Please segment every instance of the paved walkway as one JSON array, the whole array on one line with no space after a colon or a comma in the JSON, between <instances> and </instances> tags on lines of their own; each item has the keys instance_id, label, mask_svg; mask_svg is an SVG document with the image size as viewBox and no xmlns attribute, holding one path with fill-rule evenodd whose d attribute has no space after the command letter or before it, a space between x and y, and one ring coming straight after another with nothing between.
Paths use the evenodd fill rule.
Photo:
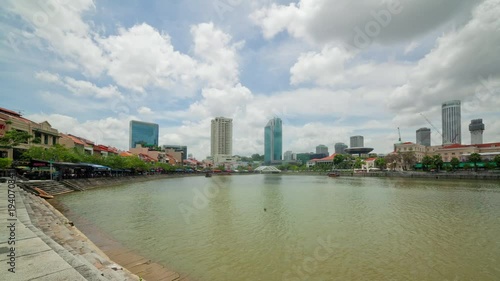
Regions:
<instances>
[{"instance_id":1,"label":"paved walkway","mask_svg":"<svg viewBox=\"0 0 500 281\"><path fill-rule=\"evenodd\" d=\"M8 182L0 183L0 275L2 280L129 280L138 280L138 277L114 264L93 245L80 236L78 231L69 227L60 219L64 217L56 212L47 202L16 187L9 190L14 190L15 198L12 197L12 193L8 192L9 187ZM15 200L15 212L11 215L9 197ZM55 239L65 236L58 243L44 233L49 233ZM77 248L75 243L79 243Z\"/></svg>"}]
</instances>

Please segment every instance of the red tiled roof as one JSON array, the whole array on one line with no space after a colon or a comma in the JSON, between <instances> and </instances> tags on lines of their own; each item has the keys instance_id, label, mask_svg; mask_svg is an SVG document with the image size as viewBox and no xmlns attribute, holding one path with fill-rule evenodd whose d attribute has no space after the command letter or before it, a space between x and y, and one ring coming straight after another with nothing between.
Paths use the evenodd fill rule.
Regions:
<instances>
[{"instance_id":1,"label":"red tiled roof","mask_svg":"<svg viewBox=\"0 0 500 281\"><path fill-rule=\"evenodd\" d=\"M0 107L0 112L4 112L3 113L17 117L22 117L20 116L22 115L17 112L4 108Z\"/></svg>"},{"instance_id":2,"label":"red tiled roof","mask_svg":"<svg viewBox=\"0 0 500 281\"><path fill-rule=\"evenodd\" d=\"M452 144L444 146L441 148L446 149L459 148L463 148L472 146L474 145L469 145L455 144Z\"/></svg>"},{"instance_id":3,"label":"red tiled roof","mask_svg":"<svg viewBox=\"0 0 500 281\"><path fill-rule=\"evenodd\" d=\"M500 147L500 142L496 142L498 143L493 143L477 144L473 146L475 146L483 148L494 147Z\"/></svg>"},{"instance_id":4,"label":"red tiled roof","mask_svg":"<svg viewBox=\"0 0 500 281\"><path fill-rule=\"evenodd\" d=\"M120 152L119 156L128 157L133 156L133 154L127 151L123 151L121 152Z\"/></svg>"},{"instance_id":5,"label":"red tiled roof","mask_svg":"<svg viewBox=\"0 0 500 281\"><path fill-rule=\"evenodd\" d=\"M72 141L76 143L81 145L85 145L85 143L79 139L79 138L69 134L70 135L67 135Z\"/></svg>"},{"instance_id":6,"label":"red tiled roof","mask_svg":"<svg viewBox=\"0 0 500 281\"><path fill-rule=\"evenodd\" d=\"M313 159L310 161L322 161L333 160L334 158L337 154L335 153L331 155L320 159Z\"/></svg>"},{"instance_id":7,"label":"red tiled roof","mask_svg":"<svg viewBox=\"0 0 500 281\"><path fill-rule=\"evenodd\" d=\"M364 162L369 161L373 161L377 159L378 158L368 158L364 160L366 161Z\"/></svg>"}]
</instances>

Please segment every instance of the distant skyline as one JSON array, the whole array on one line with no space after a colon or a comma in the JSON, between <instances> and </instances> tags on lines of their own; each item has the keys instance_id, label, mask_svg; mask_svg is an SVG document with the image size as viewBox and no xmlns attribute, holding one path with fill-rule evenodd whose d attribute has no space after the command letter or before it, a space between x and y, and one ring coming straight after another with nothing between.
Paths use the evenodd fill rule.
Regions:
<instances>
[{"instance_id":1,"label":"distant skyline","mask_svg":"<svg viewBox=\"0 0 500 281\"><path fill-rule=\"evenodd\" d=\"M349 143L349 136L364 135L365 144L378 153L389 153L398 139L398 126L403 140L415 142L415 131L423 126L431 128L431 145L442 144L441 137L423 116L442 131L441 104L451 100L461 100L461 144L470 144L469 122L481 118L486 127L482 137L485 143L500 142L500 0L463 0L379 1L267 0L227 1L221 10L220 1L122 1L60 0L46 1L7 0L0 8L0 59L1 107L22 112L26 118L39 122L47 120L56 129L125 150L129 147L129 120L139 120L159 124L159 144L188 145L189 152L201 160L210 154L210 120L218 116L233 118L233 155L264 154L262 129L272 117L281 117L284 125L283 151L310 152L320 143L332 148L336 142Z\"/></svg>"}]
</instances>

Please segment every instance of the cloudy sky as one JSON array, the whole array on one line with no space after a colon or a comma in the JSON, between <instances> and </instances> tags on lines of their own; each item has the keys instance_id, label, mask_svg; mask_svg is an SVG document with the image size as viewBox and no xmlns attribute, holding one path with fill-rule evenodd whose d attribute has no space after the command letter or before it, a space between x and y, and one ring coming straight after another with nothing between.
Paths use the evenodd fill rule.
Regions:
<instances>
[{"instance_id":1,"label":"cloudy sky","mask_svg":"<svg viewBox=\"0 0 500 281\"><path fill-rule=\"evenodd\" d=\"M275 115L283 119L283 151L310 152L320 143L329 146L332 152L334 142L349 142L350 135L364 135L366 146L375 147L375 152L387 154L398 139L397 127L401 128L403 141L415 141L415 129L429 126L422 113L441 131L440 105L444 101L458 99L462 101L462 143L470 143L468 125L471 119L482 118L486 126L484 142L500 142L500 0L379 0L361 1L339 0L301 0L293 1L251 0L94 1L88 0L63 0L31 1L9 0L0 7L0 106L21 112L34 121L48 121L63 133L70 133L123 149L128 149L128 126L130 119L154 122L160 124L160 144L187 144L189 152L201 160L210 153L210 120L216 116L233 117L233 153L240 155L263 154L264 125ZM432 144L441 144L439 133L432 128Z\"/></svg>"}]
</instances>

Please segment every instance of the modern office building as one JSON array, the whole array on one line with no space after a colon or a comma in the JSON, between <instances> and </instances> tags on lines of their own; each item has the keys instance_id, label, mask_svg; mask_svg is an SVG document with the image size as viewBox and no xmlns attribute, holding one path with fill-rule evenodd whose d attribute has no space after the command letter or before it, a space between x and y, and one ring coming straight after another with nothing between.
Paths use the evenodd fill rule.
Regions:
<instances>
[{"instance_id":1,"label":"modern office building","mask_svg":"<svg viewBox=\"0 0 500 281\"><path fill-rule=\"evenodd\" d=\"M469 130L471 134L471 144L483 144L483 131L485 130L485 126L481 119L473 119L475 120L471 120L471 122L469 126Z\"/></svg>"},{"instance_id":2,"label":"modern office building","mask_svg":"<svg viewBox=\"0 0 500 281\"><path fill-rule=\"evenodd\" d=\"M316 147L316 154L324 154L329 155L328 148L328 147L322 144L321 144Z\"/></svg>"},{"instance_id":3,"label":"modern office building","mask_svg":"<svg viewBox=\"0 0 500 281\"><path fill-rule=\"evenodd\" d=\"M449 101L442 104L442 144L453 144L451 143L461 144L461 102L458 100L452 100L454 101Z\"/></svg>"},{"instance_id":4,"label":"modern office building","mask_svg":"<svg viewBox=\"0 0 500 281\"><path fill-rule=\"evenodd\" d=\"M232 135L233 127L232 129L233 124L231 118L217 117L211 121L211 156L213 157L219 154L231 156L232 154Z\"/></svg>"},{"instance_id":5,"label":"modern office building","mask_svg":"<svg viewBox=\"0 0 500 281\"><path fill-rule=\"evenodd\" d=\"M296 158L296 154L291 151L286 151L284 154L284 161L293 161L297 160Z\"/></svg>"},{"instance_id":6,"label":"modern office building","mask_svg":"<svg viewBox=\"0 0 500 281\"><path fill-rule=\"evenodd\" d=\"M264 132L264 144L265 148L264 155L264 162L268 164L278 162L282 160L282 120L276 117L271 119L265 127Z\"/></svg>"},{"instance_id":7,"label":"modern office building","mask_svg":"<svg viewBox=\"0 0 500 281\"><path fill-rule=\"evenodd\" d=\"M129 132L130 136L129 141L129 148L135 148L137 144L141 144L143 147L158 146L159 132L159 128L158 124L144 122L140 121L132 120L130 122Z\"/></svg>"},{"instance_id":8,"label":"modern office building","mask_svg":"<svg viewBox=\"0 0 500 281\"><path fill-rule=\"evenodd\" d=\"M350 139L350 148L360 147L364 147L364 137L359 135L357 136L351 136Z\"/></svg>"},{"instance_id":9,"label":"modern office building","mask_svg":"<svg viewBox=\"0 0 500 281\"><path fill-rule=\"evenodd\" d=\"M431 130L428 128L421 128L417 130L416 131L416 143L422 145L427 146L431 146Z\"/></svg>"},{"instance_id":10,"label":"modern office building","mask_svg":"<svg viewBox=\"0 0 500 281\"><path fill-rule=\"evenodd\" d=\"M335 149L335 153L338 154L345 154L345 149L349 147L345 144L340 142L339 143L335 143L334 147Z\"/></svg>"}]
</instances>

